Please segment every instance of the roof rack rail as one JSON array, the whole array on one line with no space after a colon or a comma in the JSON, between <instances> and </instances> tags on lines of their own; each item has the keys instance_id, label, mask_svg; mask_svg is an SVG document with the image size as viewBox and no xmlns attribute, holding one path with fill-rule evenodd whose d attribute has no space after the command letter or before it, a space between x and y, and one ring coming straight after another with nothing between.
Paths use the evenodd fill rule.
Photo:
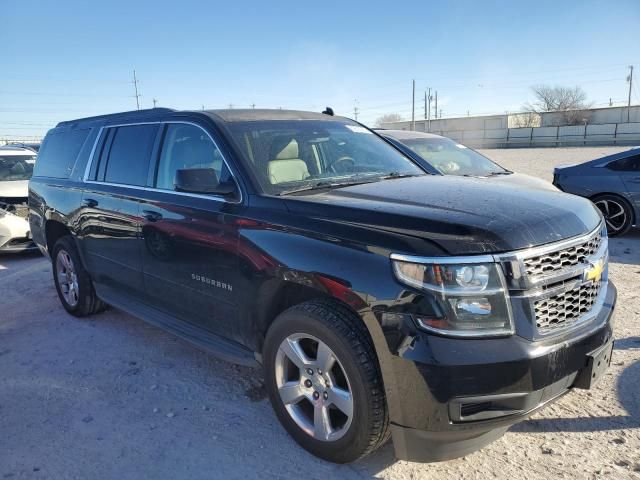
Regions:
<instances>
[{"instance_id":1,"label":"roof rack rail","mask_svg":"<svg viewBox=\"0 0 640 480\"><path fill-rule=\"evenodd\" d=\"M174 109L161 107L156 108L121 112L81 118L59 122L57 125L58 127L63 126L71 125L78 122L82 122L104 120L111 118L116 118L125 116L131 118L135 118L139 117L143 118L152 114L174 112Z\"/></svg>"}]
</instances>

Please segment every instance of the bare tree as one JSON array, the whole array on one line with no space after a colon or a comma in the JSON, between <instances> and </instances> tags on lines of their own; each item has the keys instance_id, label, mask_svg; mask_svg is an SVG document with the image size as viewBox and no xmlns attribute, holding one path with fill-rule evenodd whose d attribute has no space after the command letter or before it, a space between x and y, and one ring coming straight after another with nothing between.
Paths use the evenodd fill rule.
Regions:
<instances>
[{"instance_id":1,"label":"bare tree","mask_svg":"<svg viewBox=\"0 0 640 480\"><path fill-rule=\"evenodd\" d=\"M391 114L387 114L383 115L377 119L375 123L377 127L382 127L386 124L396 122L402 121L402 116L396 113L389 113Z\"/></svg>"},{"instance_id":2,"label":"bare tree","mask_svg":"<svg viewBox=\"0 0 640 480\"><path fill-rule=\"evenodd\" d=\"M541 119L540 114L532 111L523 112L509 115L508 120L509 128L518 128L541 127Z\"/></svg>"},{"instance_id":3,"label":"bare tree","mask_svg":"<svg viewBox=\"0 0 640 480\"><path fill-rule=\"evenodd\" d=\"M536 102L525 104L524 109L538 114L545 112L563 112L563 120L566 125L574 125L583 123L588 121L588 113L586 110L591 107L591 103L587 103L587 95L581 87L568 87L541 85L532 87L532 90L536 97Z\"/></svg>"}]
</instances>

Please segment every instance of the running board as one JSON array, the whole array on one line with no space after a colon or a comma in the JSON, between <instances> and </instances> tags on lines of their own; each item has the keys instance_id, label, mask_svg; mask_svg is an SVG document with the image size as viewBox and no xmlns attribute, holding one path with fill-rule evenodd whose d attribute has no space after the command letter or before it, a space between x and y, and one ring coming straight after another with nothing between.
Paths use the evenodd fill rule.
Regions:
<instances>
[{"instance_id":1,"label":"running board","mask_svg":"<svg viewBox=\"0 0 640 480\"><path fill-rule=\"evenodd\" d=\"M254 367L259 366L254 354L251 350L233 341L226 339L207 330L192 324L159 310L103 284L93 283L98 297L106 303L179 337L184 340L210 353L223 360L236 364Z\"/></svg>"}]
</instances>

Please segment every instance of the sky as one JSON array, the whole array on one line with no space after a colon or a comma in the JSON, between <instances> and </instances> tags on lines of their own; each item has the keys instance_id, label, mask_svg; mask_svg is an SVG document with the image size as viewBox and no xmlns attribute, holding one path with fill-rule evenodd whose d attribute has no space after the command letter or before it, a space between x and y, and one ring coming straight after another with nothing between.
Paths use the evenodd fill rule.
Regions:
<instances>
[{"instance_id":1,"label":"sky","mask_svg":"<svg viewBox=\"0 0 640 480\"><path fill-rule=\"evenodd\" d=\"M424 91L429 87L438 91L438 108L445 117L515 112L533 98L530 86L542 84L583 87L594 106L626 103L628 66L636 66L632 103L640 104L640 0L526 1L321 1L149 1L1 0L0 9L0 138L40 136L59 121L137 108L132 73L137 71L140 108L159 106L181 109L247 108L287 108L320 111L329 105L340 115L352 117L358 108L358 120L371 125L385 112L411 117L412 79L416 82L416 118L424 118Z\"/></svg>"}]
</instances>

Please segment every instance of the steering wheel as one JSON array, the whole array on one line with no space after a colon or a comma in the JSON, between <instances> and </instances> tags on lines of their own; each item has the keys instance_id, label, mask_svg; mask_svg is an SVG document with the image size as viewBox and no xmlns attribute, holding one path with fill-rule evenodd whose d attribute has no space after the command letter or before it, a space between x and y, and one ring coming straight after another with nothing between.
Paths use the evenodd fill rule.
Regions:
<instances>
[{"instance_id":1,"label":"steering wheel","mask_svg":"<svg viewBox=\"0 0 640 480\"><path fill-rule=\"evenodd\" d=\"M353 171L355 167L355 161L352 157L344 155L340 157L329 165L329 170L335 173L344 173ZM337 167L342 163L343 167ZM351 164L348 167L347 164Z\"/></svg>"}]
</instances>

